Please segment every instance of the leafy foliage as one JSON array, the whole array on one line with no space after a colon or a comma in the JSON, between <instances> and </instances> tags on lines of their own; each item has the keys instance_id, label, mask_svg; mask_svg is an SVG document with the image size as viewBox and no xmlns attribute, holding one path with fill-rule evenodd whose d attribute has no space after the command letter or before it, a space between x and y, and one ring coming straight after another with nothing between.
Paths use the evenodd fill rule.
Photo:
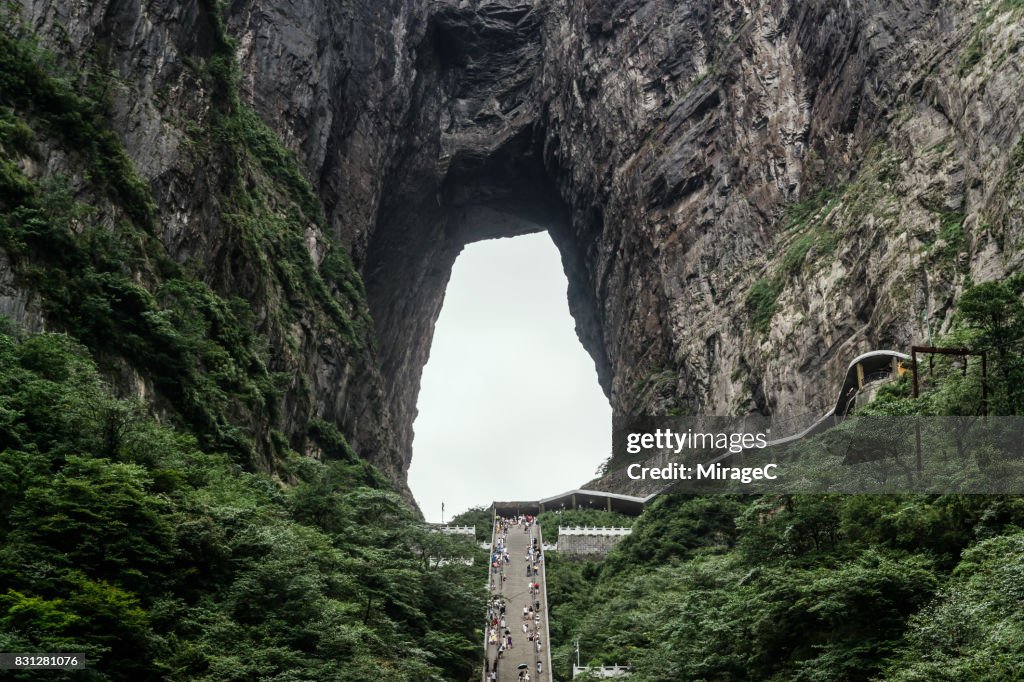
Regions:
<instances>
[{"instance_id":1,"label":"leafy foliage","mask_svg":"<svg viewBox=\"0 0 1024 682\"><path fill-rule=\"evenodd\" d=\"M630 664L636 680L950 680L1015 680L1024 675L1024 592L1020 589L1024 559L1024 500L1018 497L966 495L787 495L698 497L675 494L661 496L635 521L633 532L600 563L572 563L549 555L547 569L555 672L568 677L575 658L573 643L579 637L583 664ZM939 344L987 351L989 413L1019 415L1024 407L1024 303L1024 276L969 287L960 298L955 329ZM909 376L880 389L874 402L858 410L858 416L977 415L980 409L981 363L974 357L965 372L948 356L937 358L919 399L911 398ZM771 309L771 289L766 285L754 308Z\"/></svg>"},{"instance_id":2,"label":"leafy foliage","mask_svg":"<svg viewBox=\"0 0 1024 682\"><path fill-rule=\"evenodd\" d=\"M858 415L922 415L939 416L980 414L983 410L993 415L1020 415L1024 410L1024 303L1020 300L1024 290L1024 276L1017 274L1002 281L991 281L968 287L958 301L954 327L949 334L936 340L935 345L956 348L968 348L974 352L965 371L960 356L937 356L928 361L920 360L919 376L921 395L916 401L910 397L910 378L908 373L900 382L882 388L872 403L857 410ZM979 354L986 353L985 374Z\"/></svg>"},{"instance_id":3,"label":"leafy foliage","mask_svg":"<svg viewBox=\"0 0 1024 682\"><path fill-rule=\"evenodd\" d=\"M757 280L746 297L746 309L750 317L753 328L762 333L767 333L772 318L775 312L776 300L782 289L782 283L777 279L765 279Z\"/></svg>"},{"instance_id":4,"label":"leafy foliage","mask_svg":"<svg viewBox=\"0 0 1024 682\"><path fill-rule=\"evenodd\" d=\"M314 303L323 309L351 347L361 348L372 344L370 320L362 282L347 252L337 244L327 229L323 209L313 188L302 172L298 159L281 144L277 136L240 97L234 40L227 34L221 16L223 3L210 1L211 11L215 18L216 50L199 69L199 74L218 98L209 127L195 131L195 143L210 165L223 165L225 170L220 187L223 219L239 238L249 266L259 268L261 276L278 281L289 300L299 305ZM319 237L328 248L319 266L310 258L305 245L307 228L312 223L320 228Z\"/></svg>"},{"instance_id":5,"label":"leafy foliage","mask_svg":"<svg viewBox=\"0 0 1024 682\"><path fill-rule=\"evenodd\" d=\"M0 90L6 103L36 115L47 131L66 146L81 155L108 194L123 207L134 222L149 228L153 227L155 210L147 188L135 173L131 161L124 152L116 136L107 125L101 97L105 84L103 72L92 72L92 81L87 84L88 94L80 94L64 79L54 77L55 66L51 57L28 37L16 38L3 30L0 34Z\"/></svg>"},{"instance_id":6,"label":"leafy foliage","mask_svg":"<svg viewBox=\"0 0 1024 682\"><path fill-rule=\"evenodd\" d=\"M475 539L479 542L485 542L490 543L492 539L493 513L490 509L481 507L473 507L457 515L451 519L450 524L457 526L475 526Z\"/></svg>"},{"instance_id":7,"label":"leafy foliage","mask_svg":"<svg viewBox=\"0 0 1024 682\"><path fill-rule=\"evenodd\" d=\"M224 34L218 2L206 3L217 34L213 55L192 64L214 95L211 118L188 127L195 137L188 149L209 172L228 254L223 272L205 278L169 258L158 236L159 210L108 121L110 77L99 55L68 65L41 47L11 7L0 10L5 20L0 36L0 243L21 286L38 294L50 327L68 332L18 338L12 324L0 323L0 650L85 652L90 668L73 679L346 680L466 679L477 665L484 568L435 558L480 558L473 544L428 531L389 487L380 473L356 455L334 423L313 419L308 434L327 462L299 456L274 429L285 377L271 369L283 360L271 350L273 325L286 344L290 319L317 319L342 340L338 350L357 351L369 345L365 293L346 252L325 235L320 266L305 248L307 230L327 231L321 205L296 160L239 97L233 46ZM93 359L101 360L105 374L131 367L156 390L159 419L141 402L113 397ZM26 169L42 148L61 150L76 177L28 175ZM291 485L251 470L256 438L273 443L278 475ZM233 295L239 281L259 283L257 304Z\"/></svg>"},{"instance_id":8,"label":"leafy foliage","mask_svg":"<svg viewBox=\"0 0 1024 682\"><path fill-rule=\"evenodd\" d=\"M1019 679L1024 676L1024 600L1024 533L1018 533L989 539L966 551L952 579L933 602L911 619L905 642L889 665L887 678L903 682L930 680Z\"/></svg>"},{"instance_id":9,"label":"leafy foliage","mask_svg":"<svg viewBox=\"0 0 1024 682\"><path fill-rule=\"evenodd\" d=\"M342 338L338 350L356 352L368 345L369 320L362 283L346 252L325 235L324 260L319 268L305 247L307 229L314 224L326 233L323 211L296 158L238 97L233 45L224 35L217 4L210 15L219 31L216 51L197 67L224 100L212 108L211 120L192 128L198 138L192 147L222 194L216 206L227 233L225 272L205 278L169 258L156 233L161 218L145 181L139 177L108 121L110 76L97 54L79 64L64 64L44 48L10 8L0 10L6 24L0 39L0 242L21 285L38 293L49 322L85 343L116 372L126 363L146 377L205 447L231 453L239 462L250 463L257 449L280 456L284 441L255 432L254 425L278 429L278 403L291 378L269 368L282 365L281 346L289 343L290 320L306 311ZM21 157L38 156L40 143L63 150L70 165L80 170L73 180L59 176L27 177ZM271 318L257 325L255 310ZM262 282L257 291L249 291L250 282Z\"/></svg>"},{"instance_id":10,"label":"leafy foliage","mask_svg":"<svg viewBox=\"0 0 1024 682\"><path fill-rule=\"evenodd\" d=\"M482 552L471 543L427 530L383 483L382 476L361 460L318 462L292 453L284 466L296 484L286 488L263 475L246 472L224 455L204 452L192 436L160 424L141 404L112 397L84 348L66 335L38 334L18 342L7 333L0 335L0 606L0 650L83 651L91 663L84 679L252 680L398 680L467 679L477 664L480 635L475 626L484 601ZM439 566L430 557L478 558L474 567L455 562Z\"/></svg>"},{"instance_id":11,"label":"leafy foliage","mask_svg":"<svg viewBox=\"0 0 1024 682\"><path fill-rule=\"evenodd\" d=\"M574 657L571 642L579 636L583 664L631 664L638 680L717 679L871 680L887 669L902 670L921 646L913 633L928 622L927 614L943 601L942 585L954 576L975 570L974 548L965 552L979 536L994 535L1003 543L1024 519L1024 507L1019 501L971 496L849 496L695 497L673 494L658 499L638 520L633 531L602 563L579 564L548 557L548 578L552 612L553 664L565 676ZM1005 634L997 632L997 616L1018 605L1016 590L984 622L976 637L995 637L1019 658L1022 627ZM998 566L997 556L1009 557L1002 544L990 549L991 568ZM979 675L933 679L991 679ZM987 603L979 593L973 603Z\"/></svg>"}]
</instances>

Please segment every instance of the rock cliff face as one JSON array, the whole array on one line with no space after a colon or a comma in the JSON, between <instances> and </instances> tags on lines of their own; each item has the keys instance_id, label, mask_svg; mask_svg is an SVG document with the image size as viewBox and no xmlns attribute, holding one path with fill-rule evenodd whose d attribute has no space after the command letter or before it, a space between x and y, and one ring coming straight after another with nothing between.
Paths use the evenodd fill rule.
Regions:
<instances>
[{"instance_id":1,"label":"rock cliff face","mask_svg":"<svg viewBox=\"0 0 1024 682\"><path fill-rule=\"evenodd\" d=\"M849 358L868 348L908 346L946 328L963 282L997 278L1020 267L1024 186L1024 9L1019 2L710 0L360 1L345 0L198 2L123 0L76 4L26 0L20 12L26 27L67 63L92 55L116 74L109 114L112 126L155 201L159 242L173 261L190 267L217 292L247 299L268 342L272 368L288 377L277 413L234 415L255 434L269 425L297 449L317 452L307 428L313 419L338 424L352 446L403 482L408 464L420 377L454 258L469 241L549 229L562 253L577 330L616 412L802 413L824 409ZM277 256L237 248L239 237L226 223L222 186L238 170L195 143L196 129L213 125L223 94L193 67L230 51L240 98L297 158L323 209L322 220L300 221L305 251L322 272L331 249L344 249L362 278L373 327L361 342L338 331L323 303L299 304L280 274L250 261ZM47 325L40 297L0 259L1 310L32 327ZM74 172L66 152L49 144L35 175ZM362 293L348 296L347 310L356 318ZM272 456L273 442L256 449Z\"/></svg>"}]
</instances>

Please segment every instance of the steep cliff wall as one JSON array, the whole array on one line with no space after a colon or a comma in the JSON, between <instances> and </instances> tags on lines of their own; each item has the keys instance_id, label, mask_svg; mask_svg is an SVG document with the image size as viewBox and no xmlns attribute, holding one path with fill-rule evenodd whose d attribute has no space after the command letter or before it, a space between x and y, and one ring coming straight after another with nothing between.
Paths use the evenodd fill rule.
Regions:
<instances>
[{"instance_id":1,"label":"steep cliff wall","mask_svg":"<svg viewBox=\"0 0 1024 682\"><path fill-rule=\"evenodd\" d=\"M353 448L402 481L408 464L419 381L453 261L470 241L548 229L562 252L577 329L616 412L804 412L822 408L849 358L869 347L904 346L945 327L962 283L994 278L1020 267L1024 79L1018 55L1024 36L1020 3L738 0L334 2L184 2L134 0L75 5L38 0L21 5L22 35L36 34L79 90L93 82L80 65L107 74L103 113L153 201L152 248L225 301L240 296L255 321L259 361L241 369L277 386L251 404L235 399L210 420L244 429L265 467L283 444L315 454L324 448L310 434L336 423ZM80 178L89 161L46 125L36 125L42 152L14 159L31 181L67 175L80 200L101 206L96 223L116 231L125 199ZM1 310L30 326L70 327L23 268L40 254L3 255ZM150 364L95 339L126 377L124 384L186 413L193 409ZM120 272L153 293L173 278L137 258ZM3 103L32 124L42 118L37 104L3 95ZM230 380L214 377L217 388L231 395ZM205 376L217 363L198 355Z\"/></svg>"},{"instance_id":2,"label":"steep cliff wall","mask_svg":"<svg viewBox=\"0 0 1024 682\"><path fill-rule=\"evenodd\" d=\"M1021 45L1021 8L1012 3L924 3L650 2L434 3L421 46L404 155L371 241L365 272L393 413L402 429L411 424L418 381L452 259L463 243L484 236L509 235L538 225L549 229L563 253L577 329L616 412L770 412L784 415L824 411L847 360L868 348L908 346L948 327L953 303L963 283L996 277L1020 267L1020 167L1022 79L1014 56Z\"/></svg>"},{"instance_id":3,"label":"steep cliff wall","mask_svg":"<svg viewBox=\"0 0 1024 682\"><path fill-rule=\"evenodd\" d=\"M548 23L546 42L556 54L547 60L544 120L548 162L573 210L573 233L587 253L587 282L599 304L606 351L613 364L612 402L617 410L742 411L802 412L825 408L836 377L850 357L871 347L903 347L948 325L951 306L965 278L986 279L1020 268L1019 155L1022 134L1020 46L1023 14L1013 3L941 3L717 2L711 3L635 2L571 5Z\"/></svg>"},{"instance_id":4,"label":"steep cliff wall","mask_svg":"<svg viewBox=\"0 0 1024 682\"><path fill-rule=\"evenodd\" d=\"M317 144L297 145L292 130L310 135L301 115L302 91L293 87L302 64L273 62L296 71L283 87L291 98L271 99L259 118L249 76L238 67L248 35L230 33L224 8L212 2L156 2L72 3L29 2L5 10L2 101L6 120L26 131L24 145L5 135L5 183L20 190L4 194L3 267L0 311L27 328L65 330L84 340L102 361L108 375L123 393L144 398L200 436L202 444L269 471L288 448L317 456L340 457L355 449L403 485L403 466L390 427L362 282L340 237L352 232L333 228L314 186ZM347 67L341 53L314 65L328 90L341 83ZM331 134L330 101L316 101L314 123ZM310 8L309 24L329 32L330 7ZM383 89L381 79L359 74L359 87ZM303 48L303 35L291 34L292 50Z\"/></svg>"}]
</instances>

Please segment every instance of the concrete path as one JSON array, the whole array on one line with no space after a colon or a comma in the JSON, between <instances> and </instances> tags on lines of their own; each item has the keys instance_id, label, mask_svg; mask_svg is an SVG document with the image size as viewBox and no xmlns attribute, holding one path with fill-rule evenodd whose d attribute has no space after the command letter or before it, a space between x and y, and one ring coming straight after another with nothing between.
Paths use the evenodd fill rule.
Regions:
<instances>
[{"instance_id":1,"label":"concrete path","mask_svg":"<svg viewBox=\"0 0 1024 682\"><path fill-rule=\"evenodd\" d=\"M498 664L498 682L518 682L519 664L527 664L531 682L550 682L548 644L547 599L543 567L535 576L527 577L525 557L534 537L540 546L540 530L534 523L527 534L522 525L513 525L508 532L507 542L511 563L504 565L503 573L506 579L502 583L500 574L491 574L491 593L504 597L506 604L506 624L512 635L513 647L506 650ZM539 621L527 621L522 619L523 608L531 606L536 599L541 602ZM541 651L537 652L535 645L527 639L527 635L523 633L522 625L527 622L532 630L535 625L541 637ZM487 659L492 670L495 663L497 646L487 645ZM536 596L530 595L529 586L534 582L541 584ZM542 673L537 675L537 662L542 662Z\"/></svg>"}]
</instances>

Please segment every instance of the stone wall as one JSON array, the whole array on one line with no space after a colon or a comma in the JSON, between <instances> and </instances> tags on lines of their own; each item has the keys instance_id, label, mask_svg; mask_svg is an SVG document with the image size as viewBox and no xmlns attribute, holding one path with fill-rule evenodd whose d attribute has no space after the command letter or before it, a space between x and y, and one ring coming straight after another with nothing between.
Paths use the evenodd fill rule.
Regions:
<instances>
[{"instance_id":1,"label":"stone wall","mask_svg":"<svg viewBox=\"0 0 1024 682\"><path fill-rule=\"evenodd\" d=\"M566 528L560 527L557 545L557 550L562 557L588 558L604 558L610 550L632 532L630 528Z\"/></svg>"}]
</instances>

